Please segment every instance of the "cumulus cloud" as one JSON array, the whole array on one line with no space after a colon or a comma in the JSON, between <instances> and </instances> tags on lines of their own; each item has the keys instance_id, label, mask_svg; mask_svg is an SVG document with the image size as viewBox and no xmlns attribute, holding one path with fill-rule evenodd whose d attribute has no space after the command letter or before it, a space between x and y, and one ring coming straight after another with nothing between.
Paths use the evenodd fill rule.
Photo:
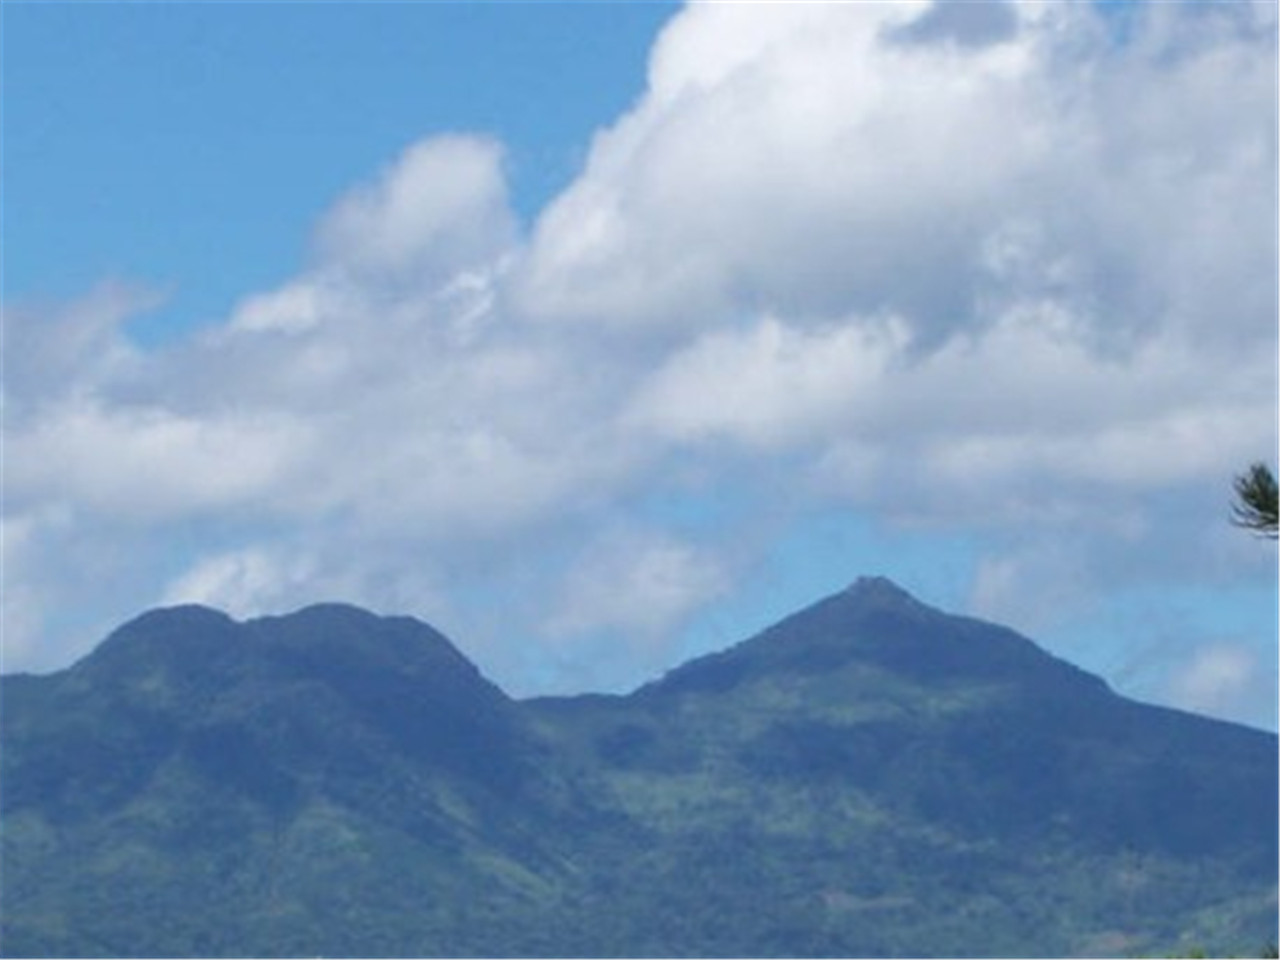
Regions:
<instances>
[{"instance_id":1,"label":"cumulus cloud","mask_svg":"<svg viewBox=\"0 0 1280 960\"><path fill-rule=\"evenodd\" d=\"M60 400L70 394L88 397L115 381L135 372L140 356L123 329L129 320L159 305L163 300L157 292L106 280L85 296L65 304L6 306L2 315L5 353L3 395L7 420L20 422L43 403Z\"/></svg>"},{"instance_id":2,"label":"cumulus cloud","mask_svg":"<svg viewBox=\"0 0 1280 960\"><path fill-rule=\"evenodd\" d=\"M538 629L541 640L540 657L556 665L561 684L577 690L626 690L663 671L677 655L683 627L704 607L724 597L733 585L732 561L709 545L700 544L659 531L617 522L604 525L582 544L559 577L552 604L543 613Z\"/></svg>"},{"instance_id":3,"label":"cumulus cloud","mask_svg":"<svg viewBox=\"0 0 1280 960\"><path fill-rule=\"evenodd\" d=\"M410 278L416 283L437 283L475 264L486 262L506 248L515 237L515 220L508 201L499 144L472 136L437 136L409 147L381 176L343 196L318 225L316 244L322 261L352 271L370 273L375 281L387 282L393 277Z\"/></svg>"},{"instance_id":4,"label":"cumulus cloud","mask_svg":"<svg viewBox=\"0 0 1280 960\"><path fill-rule=\"evenodd\" d=\"M927 4L789 5L788 9L694 5L667 29L652 57L649 98L597 140L584 174L541 218L524 278L530 309L555 318L648 325L725 316L750 303L787 313L906 311L922 326L943 323L938 307L953 308L972 295L970 261L988 223L1017 208L1028 176L1052 149L1044 128L1052 118L1031 40L972 49L966 55L886 42L886 32L910 22Z\"/></svg>"},{"instance_id":5,"label":"cumulus cloud","mask_svg":"<svg viewBox=\"0 0 1280 960\"><path fill-rule=\"evenodd\" d=\"M316 569L305 557L277 557L261 546L203 558L166 588L162 601L164 605L195 603L209 605L238 617L255 614L261 611L264 605L290 602L299 588L309 592L313 587Z\"/></svg>"},{"instance_id":6,"label":"cumulus cloud","mask_svg":"<svg viewBox=\"0 0 1280 960\"><path fill-rule=\"evenodd\" d=\"M730 581L719 559L695 546L651 533L615 531L589 544L569 569L558 604L543 629L552 637L563 638L594 631L621 628L624 632L638 634L651 641L656 638L671 640L671 626L727 589Z\"/></svg>"},{"instance_id":7,"label":"cumulus cloud","mask_svg":"<svg viewBox=\"0 0 1280 960\"><path fill-rule=\"evenodd\" d=\"M820 330L796 329L768 316L749 328L712 331L672 355L645 383L635 397L629 414L638 425L679 441L696 441L722 436L755 446L786 445L815 437L875 406L875 392L908 339L900 324L890 319L878 324L849 323Z\"/></svg>"},{"instance_id":8,"label":"cumulus cloud","mask_svg":"<svg viewBox=\"0 0 1280 960\"><path fill-rule=\"evenodd\" d=\"M999 9L1018 26L958 46L923 26L951 16L924 4L795 5L796 10L709 4L692 6L666 30L653 55L649 96L597 139L583 175L542 217L521 276L526 306L536 314L590 324L710 326L752 309L824 321L851 312L900 314L922 344L984 327L1020 301L1051 300L1079 315L1090 347L1121 346L1134 332L1177 325L1201 342L1263 337L1259 319L1275 304L1274 237L1263 230L1257 197L1273 196L1272 42L1260 40L1247 10L1143 14L1153 22L1129 45L1115 43L1086 4L1025 4ZM1165 39L1167 20L1198 16L1195 28ZM907 44L900 35L918 26L923 35ZM1222 317L1222 302L1240 305Z\"/></svg>"},{"instance_id":9,"label":"cumulus cloud","mask_svg":"<svg viewBox=\"0 0 1280 960\"><path fill-rule=\"evenodd\" d=\"M296 419L269 415L192 417L177 415L161 406L134 407L73 400L49 408L28 428L15 429L8 438L7 493L17 505L61 497L95 511L135 515L150 520L188 513L232 508L252 503L290 483L289 466L308 442L308 425Z\"/></svg>"},{"instance_id":10,"label":"cumulus cloud","mask_svg":"<svg viewBox=\"0 0 1280 960\"><path fill-rule=\"evenodd\" d=\"M1256 651L1248 643L1220 641L1199 646L1187 661L1180 665L1169 680L1167 696L1173 704L1187 710L1213 715L1237 717L1247 722L1260 723L1274 722L1274 705L1269 712L1257 708L1274 689L1274 671L1267 671Z\"/></svg>"},{"instance_id":11,"label":"cumulus cloud","mask_svg":"<svg viewBox=\"0 0 1280 960\"><path fill-rule=\"evenodd\" d=\"M6 309L6 426L6 528L22 546L5 579L27 637L84 586L43 561L71 543L107 542L144 557L128 597L205 600L247 613L329 595L423 614L460 634L476 627L491 662L519 669L521 643L602 652L604 636L624 652L613 677L647 664L702 607L724 596L776 532L717 540L646 506L664 491L691 497L766 476L794 502L862 510L883 521L964 530L981 544L973 597L978 612L1011 610L1032 580L1080 568L1129 578L1168 553L1214 557L1215 576L1257 576L1258 563L1215 548L1219 500L1232 472L1276 447L1275 35L1265 5L1143 5L1123 33L1086 3L691 4L657 38L645 92L623 117L603 119L580 174L524 234L509 204L500 143L454 133L421 139L318 216L307 266L272 289L248 291L223 322L163 348L142 349L129 340L126 323L154 297L109 284L70 307ZM1106 578L1092 572L1073 588L1037 594L1059 610L1075 607ZM779 493L753 486L763 524ZM1046 536L1058 543L1052 564L1030 562ZM186 531L182 551L164 547L176 527Z\"/></svg>"}]
</instances>

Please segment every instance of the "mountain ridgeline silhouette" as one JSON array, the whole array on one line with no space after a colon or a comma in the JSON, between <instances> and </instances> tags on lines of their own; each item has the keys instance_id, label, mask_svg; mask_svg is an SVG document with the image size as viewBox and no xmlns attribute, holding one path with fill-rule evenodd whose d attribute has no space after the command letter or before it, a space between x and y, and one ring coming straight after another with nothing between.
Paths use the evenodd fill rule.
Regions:
<instances>
[{"instance_id":1,"label":"mountain ridgeline silhouette","mask_svg":"<svg viewBox=\"0 0 1280 960\"><path fill-rule=\"evenodd\" d=\"M510 699L441 635L421 622L330 604L243 622L194 605L150 612L121 627L78 664L52 675L0 677L0 815L4 816L0 952L6 956L642 956L1055 956L1170 952L1191 947L1254 953L1276 937L1277 737L1257 730L1130 701L1011 630L932 609L883 578L866 578L732 648L690 661L630 694Z\"/></svg>"}]
</instances>

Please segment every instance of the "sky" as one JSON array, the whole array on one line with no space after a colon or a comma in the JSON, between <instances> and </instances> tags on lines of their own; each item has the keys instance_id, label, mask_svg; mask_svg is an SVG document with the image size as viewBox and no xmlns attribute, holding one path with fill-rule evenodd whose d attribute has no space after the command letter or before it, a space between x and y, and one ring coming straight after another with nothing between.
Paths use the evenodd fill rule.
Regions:
<instances>
[{"instance_id":1,"label":"sky","mask_svg":"<svg viewBox=\"0 0 1280 960\"><path fill-rule=\"evenodd\" d=\"M866 575L887 575L928 604L1010 625L1131 697L1276 729L1277 546L1230 525L1231 479L1277 451L1277 6L1273 1L889 3L3 3L0 267L4 339L3 670L44 672L69 665L125 620L155 605L202 602L243 618L337 600L430 621L512 695L630 690L691 656L723 648Z\"/></svg>"}]
</instances>

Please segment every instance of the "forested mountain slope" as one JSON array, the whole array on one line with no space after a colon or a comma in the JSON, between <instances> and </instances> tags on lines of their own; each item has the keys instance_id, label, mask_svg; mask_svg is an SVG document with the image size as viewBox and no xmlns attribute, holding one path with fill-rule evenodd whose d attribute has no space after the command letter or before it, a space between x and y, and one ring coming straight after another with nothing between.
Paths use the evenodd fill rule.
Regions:
<instances>
[{"instance_id":1,"label":"forested mountain slope","mask_svg":"<svg viewBox=\"0 0 1280 960\"><path fill-rule=\"evenodd\" d=\"M511 700L428 625L331 604L242 623L197 606L154 611L124 626L70 670L0 679L0 801L4 848L0 949L5 955L724 956L1116 955L1170 951L1194 943L1216 952L1256 952L1276 936L1277 744L1275 735L1133 702L1005 628L932 610L883 579L868 578L730 649L688 663L629 695Z\"/></svg>"}]
</instances>

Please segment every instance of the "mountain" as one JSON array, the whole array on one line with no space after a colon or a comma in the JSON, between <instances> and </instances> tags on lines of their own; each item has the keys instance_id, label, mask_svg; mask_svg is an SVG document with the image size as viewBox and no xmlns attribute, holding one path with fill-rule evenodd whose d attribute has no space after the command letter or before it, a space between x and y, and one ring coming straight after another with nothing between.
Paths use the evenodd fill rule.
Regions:
<instances>
[{"instance_id":1,"label":"mountain","mask_svg":"<svg viewBox=\"0 0 1280 960\"><path fill-rule=\"evenodd\" d=\"M1191 947L1255 954L1277 935L1277 737L1263 732L1130 701L1011 630L931 609L883 578L867 578L734 647L687 663L630 694L510 700L439 633L422 623L331 604L241 623L199 606L153 611L118 629L85 659L59 674L0 677L1 953L7 956L441 956L1037 956L1158 954Z\"/></svg>"}]
</instances>

